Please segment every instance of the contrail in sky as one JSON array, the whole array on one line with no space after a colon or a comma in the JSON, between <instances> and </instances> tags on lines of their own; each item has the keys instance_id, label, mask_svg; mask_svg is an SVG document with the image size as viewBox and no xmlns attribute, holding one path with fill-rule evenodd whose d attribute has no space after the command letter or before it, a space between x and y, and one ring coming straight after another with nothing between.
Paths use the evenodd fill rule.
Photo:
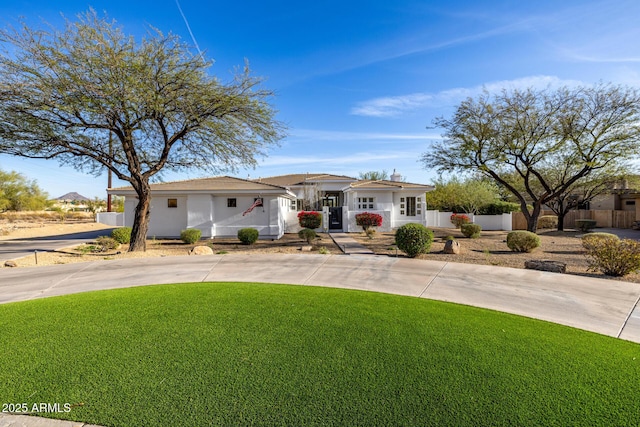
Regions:
<instances>
[{"instance_id":1,"label":"contrail in sky","mask_svg":"<svg viewBox=\"0 0 640 427\"><path fill-rule=\"evenodd\" d=\"M187 19L182 9L178 0L176 0L176 4L183 19L185 23L189 33L202 60L205 61L202 53L197 42L191 29Z\"/></svg>"}]
</instances>

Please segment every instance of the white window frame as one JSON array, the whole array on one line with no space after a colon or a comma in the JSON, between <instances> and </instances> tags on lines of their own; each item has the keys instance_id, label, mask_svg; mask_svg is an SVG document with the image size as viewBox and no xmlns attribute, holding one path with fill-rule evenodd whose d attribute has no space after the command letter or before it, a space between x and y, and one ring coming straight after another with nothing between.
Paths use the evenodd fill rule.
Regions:
<instances>
[{"instance_id":1,"label":"white window frame","mask_svg":"<svg viewBox=\"0 0 640 427\"><path fill-rule=\"evenodd\" d=\"M376 197L358 197L357 204L357 210L375 210L376 202Z\"/></svg>"}]
</instances>

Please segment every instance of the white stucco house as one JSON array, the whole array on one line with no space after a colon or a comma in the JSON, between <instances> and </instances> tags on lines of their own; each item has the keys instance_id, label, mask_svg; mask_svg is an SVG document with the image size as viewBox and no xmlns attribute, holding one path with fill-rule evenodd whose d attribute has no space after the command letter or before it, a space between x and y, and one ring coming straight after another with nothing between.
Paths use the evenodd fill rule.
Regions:
<instances>
[{"instance_id":1,"label":"white stucco house","mask_svg":"<svg viewBox=\"0 0 640 427\"><path fill-rule=\"evenodd\" d=\"M278 239L286 232L295 232L299 230L297 215L300 210L318 210L323 212L323 229L330 231L359 232L361 228L356 225L355 215L362 212L376 212L384 218L380 231L388 231L410 222L426 224L427 215L424 193L433 190L432 186L402 182L395 172L390 180L362 180L340 175L307 173L276 176L251 180L225 176L152 184L149 232L148 237L179 237L181 229L196 228L201 229L203 238L236 237L238 229L249 227L258 228L261 239ZM132 187L108 188L108 194L125 196L124 224L131 227L137 201L135 192Z\"/></svg>"}]
</instances>

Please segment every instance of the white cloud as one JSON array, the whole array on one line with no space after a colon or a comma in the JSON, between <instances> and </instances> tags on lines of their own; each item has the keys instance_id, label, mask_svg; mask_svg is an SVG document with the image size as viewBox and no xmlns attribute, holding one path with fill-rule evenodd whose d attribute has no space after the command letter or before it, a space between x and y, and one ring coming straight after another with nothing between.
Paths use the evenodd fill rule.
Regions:
<instances>
[{"instance_id":1,"label":"white cloud","mask_svg":"<svg viewBox=\"0 0 640 427\"><path fill-rule=\"evenodd\" d=\"M483 85L469 88L454 88L435 93L415 93L398 96L376 98L361 102L351 109L351 114L356 115L374 117L396 117L421 108L450 106L458 103L468 97L476 96L486 90L491 93L496 93L504 89L512 90L516 89L533 88L542 89L548 87L574 86L582 83L574 80L563 80L557 77L540 75L542 76L530 76L512 80L506 80L487 83Z\"/></svg>"}]
</instances>

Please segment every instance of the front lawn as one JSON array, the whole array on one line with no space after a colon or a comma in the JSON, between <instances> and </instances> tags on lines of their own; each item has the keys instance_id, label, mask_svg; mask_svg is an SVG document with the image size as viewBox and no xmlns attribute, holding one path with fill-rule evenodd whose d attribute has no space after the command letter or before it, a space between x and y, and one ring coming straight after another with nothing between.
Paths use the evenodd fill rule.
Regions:
<instances>
[{"instance_id":1,"label":"front lawn","mask_svg":"<svg viewBox=\"0 0 640 427\"><path fill-rule=\"evenodd\" d=\"M231 283L200 283L144 287L87 293L0 305L0 403L55 403L75 405L68 413L46 415L109 426L287 425L296 426L509 426L513 425L640 426L640 345L531 319L474 308L414 298L350 290L296 286Z\"/></svg>"}]
</instances>

